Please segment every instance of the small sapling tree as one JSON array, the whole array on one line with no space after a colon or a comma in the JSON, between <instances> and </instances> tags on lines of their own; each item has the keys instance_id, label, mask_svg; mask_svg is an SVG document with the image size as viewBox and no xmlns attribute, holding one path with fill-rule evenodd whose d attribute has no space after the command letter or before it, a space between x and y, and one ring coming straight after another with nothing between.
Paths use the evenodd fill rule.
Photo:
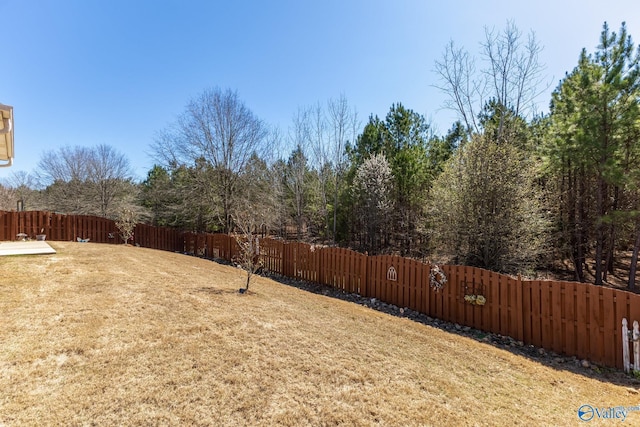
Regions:
<instances>
[{"instance_id":1,"label":"small sapling tree","mask_svg":"<svg viewBox=\"0 0 640 427\"><path fill-rule=\"evenodd\" d=\"M124 244L127 244L129 240L133 240L134 231L138 218L136 213L132 209L126 208L122 208L119 212L117 217L115 221L116 226L119 231L120 235L123 240Z\"/></svg>"},{"instance_id":2,"label":"small sapling tree","mask_svg":"<svg viewBox=\"0 0 640 427\"><path fill-rule=\"evenodd\" d=\"M246 211L244 212L239 212L234 215L234 224L239 232L234 234L238 247L238 252L234 260L236 264L246 272L246 283L244 288L240 288L239 291L242 295L248 290L252 277L262 266L262 261L260 256L259 239L257 233L257 226L253 212Z\"/></svg>"},{"instance_id":3,"label":"small sapling tree","mask_svg":"<svg viewBox=\"0 0 640 427\"><path fill-rule=\"evenodd\" d=\"M237 202L234 206L232 212L232 219L238 250L234 262L246 272L246 285L238 291L243 294L248 290L253 275L263 266L258 237L258 233L267 231L275 224L275 220L281 207L279 203L280 198L277 189L273 189L273 183L277 176L275 170L271 169L265 161L254 154L248 163L239 179L238 193L236 197Z\"/></svg>"}]
</instances>

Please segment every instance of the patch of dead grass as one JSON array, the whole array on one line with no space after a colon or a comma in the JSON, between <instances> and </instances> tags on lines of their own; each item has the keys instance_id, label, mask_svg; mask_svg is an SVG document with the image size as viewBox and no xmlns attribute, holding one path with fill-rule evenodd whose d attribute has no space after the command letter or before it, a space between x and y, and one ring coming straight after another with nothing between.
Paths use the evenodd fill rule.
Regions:
<instances>
[{"instance_id":1,"label":"patch of dead grass","mask_svg":"<svg viewBox=\"0 0 640 427\"><path fill-rule=\"evenodd\" d=\"M602 407L639 404L640 396L633 389L551 368L482 343L353 304L309 293L258 276L248 296L236 293L245 278L237 269L182 255L127 246L51 242L58 254L47 256L7 257L0 259L0 312L3 318L0 334L0 425L123 425L398 425L470 426L497 425L577 425L577 408L586 403ZM640 413L630 413L627 421L640 423Z\"/></svg>"}]
</instances>

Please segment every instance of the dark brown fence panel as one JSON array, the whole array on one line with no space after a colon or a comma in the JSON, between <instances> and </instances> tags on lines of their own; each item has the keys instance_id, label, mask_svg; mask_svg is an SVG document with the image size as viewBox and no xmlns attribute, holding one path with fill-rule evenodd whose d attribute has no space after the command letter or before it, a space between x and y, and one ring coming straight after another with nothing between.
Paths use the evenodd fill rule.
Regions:
<instances>
[{"instance_id":1,"label":"dark brown fence panel","mask_svg":"<svg viewBox=\"0 0 640 427\"><path fill-rule=\"evenodd\" d=\"M17 231L17 226L15 225L17 221L17 212L0 211L0 240L11 241L16 239Z\"/></svg>"},{"instance_id":2,"label":"dark brown fence panel","mask_svg":"<svg viewBox=\"0 0 640 427\"><path fill-rule=\"evenodd\" d=\"M318 274L320 261L314 247L306 243L292 242L290 244L294 258L293 259L293 270L294 272L293 277L303 280L315 282L319 282Z\"/></svg>"},{"instance_id":3,"label":"dark brown fence panel","mask_svg":"<svg viewBox=\"0 0 640 427\"><path fill-rule=\"evenodd\" d=\"M585 356L587 358L600 364L602 360L602 353L604 352L603 327L602 320L603 322L601 294L602 287L596 287L592 285L587 285L589 300L589 319L587 324L590 338L588 352Z\"/></svg>"},{"instance_id":4,"label":"dark brown fence panel","mask_svg":"<svg viewBox=\"0 0 640 427\"><path fill-rule=\"evenodd\" d=\"M65 241L71 239L65 234L66 229L65 225L65 221L67 217L59 214L51 214L50 227L46 237L50 240Z\"/></svg>"},{"instance_id":5,"label":"dark brown fence panel","mask_svg":"<svg viewBox=\"0 0 640 427\"><path fill-rule=\"evenodd\" d=\"M545 281L538 281L536 287L539 287L540 303L540 316L539 316L541 332L541 341L540 346L549 349L551 349L553 345L553 337L551 324L553 320L551 316L552 310L551 288L549 282Z\"/></svg>"},{"instance_id":6,"label":"dark brown fence panel","mask_svg":"<svg viewBox=\"0 0 640 427\"><path fill-rule=\"evenodd\" d=\"M609 366L615 366L616 356L619 354L622 347L620 339L618 338L621 333L621 328L616 328L615 305L615 291L610 288L602 288L602 316L604 346L603 363Z\"/></svg>"},{"instance_id":7,"label":"dark brown fence panel","mask_svg":"<svg viewBox=\"0 0 640 427\"><path fill-rule=\"evenodd\" d=\"M320 283L326 285L334 287L336 283L334 275L334 271L336 264L336 259L337 254L335 248L327 247L319 250L321 270L319 275Z\"/></svg>"},{"instance_id":8,"label":"dark brown fence panel","mask_svg":"<svg viewBox=\"0 0 640 427\"><path fill-rule=\"evenodd\" d=\"M97 243L110 243L114 241L109 236L116 232L115 223L110 220L93 216L78 216L57 214L44 211L27 211L23 212L2 212L0 216L0 231L2 240L15 240L19 233L25 233L27 238L34 239L39 235L45 235L48 240L60 240L65 241L74 240L78 237L83 238L88 238Z\"/></svg>"},{"instance_id":9,"label":"dark brown fence panel","mask_svg":"<svg viewBox=\"0 0 640 427\"><path fill-rule=\"evenodd\" d=\"M194 255L198 255L201 251L200 247L201 245L202 237L198 233L190 232L183 233L184 246L183 250L185 254Z\"/></svg>"},{"instance_id":10,"label":"dark brown fence panel","mask_svg":"<svg viewBox=\"0 0 640 427\"><path fill-rule=\"evenodd\" d=\"M182 233L172 229L164 227L157 227L140 223L135 226L132 243L139 246L154 249L170 251L182 251L184 245ZM118 231L113 228L116 225L106 224L105 231L109 243L123 243L122 239Z\"/></svg>"},{"instance_id":11,"label":"dark brown fence panel","mask_svg":"<svg viewBox=\"0 0 640 427\"><path fill-rule=\"evenodd\" d=\"M506 333L509 308L509 291L507 278L500 275L498 275L496 284L492 283L488 290L486 292L487 301L485 305L486 311L491 317L490 322L493 328L499 333L505 335L509 335Z\"/></svg>"},{"instance_id":12,"label":"dark brown fence panel","mask_svg":"<svg viewBox=\"0 0 640 427\"><path fill-rule=\"evenodd\" d=\"M426 276L426 282L429 286L428 297L428 315L436 318L443 319L443 303L445 296L445 289L452 286L452 283L448 282L446 283L444 288L439 290L432 287L431 288L430 275L434 265L425 265L423 275ZM463 267L457 267L443 266L442 268L449 278L452 273L452 268L458 269Z\"/></svg>"},{"instance_id":13,"label":"dark brown fence panel","mask_svg":"<svg viewBox=\"0 0 640 427\"><path fill-rule=\"evenodd\" d=\"M322 250L322 260L323 272L322 276L324 280L324 284L331 286L335 288L340 288L341 285L340 280L340 265L339 267L340 259L340 253L339 248L330 247Z\"/></svg>"},{"instance_id":14,"label":"dark brown fence panel","mask_svg":"<svg viewBox=\"0 0 640 427\"><path fill-rule=\"evenodd\" d=\"M563 283L543 281L540 285L542 289L542 314L541 318L542 322L543 347L561 353L565 351L563 338L566 334L564 330L564 325L568 319L563 301L566 290Z\"/></svg>"},{"instance_id":15,"label":"dark brown fence panel","mask_svg":"<svg viewBox=\"0 0 640 427\"><path fill-rule=\"evenodd\" d=\"M284 243L278 240L265 238L260 240L260 253L263 263L265 269L279 274L283 274L283 264L284 248L283 250Z\"/></svg>"},{"instance_id":16,"label":"dark brown fence panel","mask_svg":"<svg viewBox=\"0 0 640 427\"><path fill-rule=\"evenodd\" d=\"M538 346L543 346L542 319L541 320L542 307L540 282L529 281L526 287L528 291L525 297L526 308L525 309L526 317L525 322L529 323L529 331L530 335L525 342Z\"/></svg>"},{"instance_id":17,"label":"dark brown fence panel","mask_svg":"<svg viewBox=\"0 0 640 427\"><path fill-rule=\"evenodd\" d=\"M368 279L367 266L367 256L357 252L346 249L344 249L344 254L349 258L349 271L347 276L346 291L352 293L356 293L362 295L366 295L367 288L366 284Z\"/></svg>"},{"instance_id":18,"label":"dark brown fence panel","mask_svg":"<svg viewBox=\"0 0 640 427\"><path fill-rule=\"evenodd\" d=\"M320 283L351 293L363 294L368 289L367 278L367 256L344 248L333 248L328 248L316 249L319 272Z\"/></svg>"},{"instance_id":19,"label":"dark brown fence panel","mask_svg":"<svg viewBox=\"0 0 640 427\"><path fill-rule=\"evenodd\" d=\"M52 214L51 229L48 234L47 238L51 240L70 241L74 239L73 235L71 222L72 218L70 216L61 214Z\"/></svg>"},{"instance_id":20,"label":"dark brown fence panel","mask_svg":"<svg viewBox=\"0 0 640 427\"><path fill-rule=\"evenodd\" d=\"M384 302L390 302L389 281L388 276L396 271L394 265L393 267L391 257L386 255L375 256L369 257L369 272L368 277L370 292L370 296Z\"/></svg>"},{"instance_id":21,"label":"dark brown fence panel","mask_svg":"<svg viewBox=\"0 0 640 427\"><path fill-rule=\"evenodd\" d=\"M446 275L447 281L442 289L436 289L431 286L431 272L435 271L436 265L425 264L423 268L423 274L427 300L427 307L428 315L434 317L463 324L463 320L465 315L464 307L459 300L456 299L456 294L460 292L460 287L465 279L465 267L461 266L441 266L437 267Z\"/></svg>"},{"instance_id":22,"label":"dark brown fence panel","mask_svg":"<svg viewBox=\"0 0 640 427\"><path fill-rule=\"evenodd\" d=\"M577 287L583 285L573 282L564 282L564 290L565 288L563 305L564 315L564 350L565 354L577 354L579 334L579 326L577 318L577 311L576 307L577 295Z\"/></svg>"},{"instance_id":23,"label":"dark brown fence panel","mask_svg":"<svg viewBox=\"0 0 640 427\"><path fill-rule=\"evenodd\" d=\"M84 239L91 238L91 236L87 234L88 228L87 220L86 216L73 216L73 230L75 238L79 238Z\"/></svg>"},{"instance_id":24,"label":"dark brown fence panel","mask_svg":"<svg viewBox=\"0 0 640 427\"><path fill-rule=\"evenodd\" d=\"M197 236L196 249L196 255L201 257L205 257L207 252L206 238L206 234L198 234Z\"/></svg>"},{"instance_id":25,"label":"dark brown fence panel","mask_svg":"<svg viewBox=\"0 0 640 427\"><path fill-rule=\"evenodd\" d=\"M183 234L184 242L184 253L191 255L194 255L196 251L196 234L191 232L187 232Z\"/></svg>"},{"instance_id":26,"label":"dark brown fence panel","mask_svg":"<svg viewBox=\"0 0 640 427\"><path fill-rule=\"evenodd\" d=\"M293 271L294 269L292 265L292 249L289 243L285 242L283 245L283 258L282 275L289 277L293 277Z\"/></svg>"},{"instance_id":27,"label":"dark brown fence panel","mask_svg":"<svg viewBox=\"0 0 640 427\"><path fill-rule=\"evenodd\" d=\"M576 354L578 357L588 354L589 343L588 324L589 320L588 313L589 315L588 305L587 286L579 286L576 290L575 302L576 308L576 316L578 339Z\"/></svg>"},{"instance_id":28,"label":"dark brown fence panel","mask_svg":"<svg viewBox=\"0 0 640 427\"><path fill-rule=\"evenodd\" d=\"M228 246L227 242L226 235L212 234L208 234L207 246L208 248L208 257L216 259L224 259L224 249Z\"/></svg>"},{"instance_id":29,"label":"dark brown fence panel","mask_svg":"<svg viewBox=\"0 0 640 427\"><path fill-rule=\"evenodd\" d=\"M420 312L424 312L424 298L423 294L428 290L428 285L424 281L423 273L424 269L424 264L420 262L414 266L413 275L413 284L410 290L410 303L409 308L416 311Z\"/></svg>"},{"instance_id":30,"label":"dark brown fence panel","mask_svg":"<svg viewBox=\"0 0 640 427\"><path fill-rule=\"evenodd\" d=\"M381 291L380 277L380 273L382 258L381 256L372 256L368 258L368 268L367 266L368 274L368 296L372 298L380 299Z\"/></svg>"},{"instance_id":31,"label":"dark brown fence panel","mask_svg":"<svg viewBox=\"0 0 640 427\"><path fill-rule=\"evenodd\" d=\"M136 245L140 245L142 247L151 248L155 248L158 244L158 228L154 227L144 224L136 224L134 229L133 240ZM112 240L116 241L121 242L122 240L121 236L118 234L114 235Z\"/></svg>"},{"instance_id":32,"label":"dark brown fence panel","mask_svg":"<svg viewBox=\"0 0 640 427\"><path fill-rule=\"evenodd\" d=\"M209 244L208 242L210 257L223 259L227 261L231 261L231 252L230 243L233 238L225 234L209 234Z\"/></svg>"},{"instance_id":33,"label":"dark brown fence panel","mask_svg":"<svg viewBox=\"0 0 640 427\"><path fill-rule=\"evenodd\" d=\"M408 306L408 290L411 280L410 274L409 259L398 257L395 261L397 273L397 278L392 285L393 292L392 299L392 304L401 307Z\"/></svg>"},{"instance_id":34,"label":"dark brown fence panel","mask_svg":"<svg viewBox=\"0 0 640 427\"><path fill-rule=\"evenodd\" d=\"M566 288L562 282L555 283L551 283L551 299L552 303L551 316L551 328L553 343L551 348L556 352L565 353L565 348L564 341L566 336L565 329L565 325L567 320L567 316L564 303Z\"/></svg>"},{"instance_id":35,"label":"dark brown fence panel","mask_svg":"<svg viewBox=\"0 0 640 427\"><path fill-rule=\"evenodd\" d=\"M523 290L522 281L519 279L508 278L507 284L509 291L507 326L503 329L509 331L508 335L521 341L524 341L524 327L522 319L523 313Z\"/></svg>"},{"instance_id":36,"label":"dark brown fence panel","mask_svg":"<svg viewBox=\"0 0 640 427\"><path fill-rule=\"evenodd\" d=\"M335 248L327 247L319 250L321 270L319 275L320 283L326 285L334 287L336 283L334 275L334 271L336 264L336 253Z\"/></svg>"}]
</instances>

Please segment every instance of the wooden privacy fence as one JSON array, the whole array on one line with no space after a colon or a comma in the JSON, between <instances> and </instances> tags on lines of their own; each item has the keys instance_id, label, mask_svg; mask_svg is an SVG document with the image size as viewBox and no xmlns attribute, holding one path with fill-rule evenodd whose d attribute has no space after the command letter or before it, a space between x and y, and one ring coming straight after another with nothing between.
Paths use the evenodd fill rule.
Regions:
<instances>
[{"instance_id":1,"label":"wooden privacy fence","mask_svg":"<svg viewBox=\"0 0 640 427\"><path fill-rule=\"evenodd\" d=\"M118 243L117 232L114 221L96 216L66 215L42 211L25 211L21 212L9 211L0 211L0 241L7 241L16 240L19 233L25 233L30 239L35 239L36 235L45 234L47 240L68 241L75 240L79 237L83 239L89 238L91 242L104 243Z\"/></svg>"},{"instance_id":2,"label":"wooden privacy fence","mask_svg":"<svg viewBox=\"0 0 640 427\"><path fill-rule=\"evenodd\" d=\"M414 260L395 256L369 256L342 248L331 248L265 238L260 240L260 256L266 269L287 276L315 282L398 306L413 309L426 315L484 331L509 336L517 340L570 356L584 358L605 366L624 368L622 319L640 319L640 295L621 290L575 282L523 280L477 268L460 266L440 266L448 281L438 292L430 286L431 265ZM0 240L15 240L17 233L25 233L33 239L38 234L46 234L48 240L70 241L80 237L99 243L120 243L114 221L98 217L63 215L46 212L0 212ZM143 247L166 250L231 261L238 253L238 245L233 237L221 234L185 233L171 229L138 224L134 233L134 243ZM640 363L639 359L628 363Z\"/></svg>"},{"instance_id":3,"label":"wooden privacy fence","mask_svg":"<svg viewBox=\"0 0 640 427\"><path fill-rule=\"evenodd\" d=\"M134 230L133 243L143 247L162 250L178 252L186 252L183 237L183 232L171 228L150 226L146 224L137 224ZM116 236L117 243L122 243L122 239L118 236Z\"/></svg>"},{"instance_id":4,"label":"wooden privacy fence","mask_svg":"<svg viewBox=\"0 0 640 427\"><path fill-rule=\"evenodd\" d=\"M74 241L78 238L87 239L96 243L123 243L114 221L109 219L93 216L59 214L43 211L25 211L21 212L9 211L0 211L0 241L15 241L20 233L26 234L28 238L35 239L37 235L42 234L46 235L46 239L56 241ZM168 228L137 224L134 231L134 238L133 243L142 246L156 249L185 252L183 240L183 232Z\"/></svg>"}]
</instances>

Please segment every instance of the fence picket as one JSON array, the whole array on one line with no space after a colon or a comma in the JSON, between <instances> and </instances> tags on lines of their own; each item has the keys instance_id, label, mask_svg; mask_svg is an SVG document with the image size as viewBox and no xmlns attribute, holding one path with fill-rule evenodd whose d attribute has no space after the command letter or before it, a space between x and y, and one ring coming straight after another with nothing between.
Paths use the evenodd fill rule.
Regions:
<instances>
[{"instance_id":1,"label":"fence picket","mask_svg":"<svg viewBox=\"0 0 640 427\"><path fill-rule=\"evenodd\" d=\"M495 293L498 297L495 302L496 304L496 308L500 308L500 299L501 275L487 270L483 270L485 281L483 284L482 292L478 293L486 297L487 289L492 288L497 288ZM492 321L491 308L487 307L485 302L485 306L475 304L476 312L479 318L480 329L486 331L491 331L495 329L500 330L500 323L494 324Z\"/></svg>"},{"instance_id":2,"label":"fence picket","mask_svg":"<svg viewBox=\"0 0 640 427\"><path fill-rule=\"evenodd\" d=\"M591 287L589 290L589 318L588 323L590 340L589 341L589 345L588 358L596 362L601 363L603 359L603 352L597 352L594 350L603 348L603 344L601 326L602 318L600 294L601 287Z\"/></svg>"},{"instance_id":3,"label":"fence picket","mask_svg":"<svg viewBox=\"0 0 640 427\"><path fill-rule=\"evenodd\" d=\"M602 303L603 307L602 316L604 347L603 362L615 359L618 347L619 348L618 342L619 333L618 335L617 321L615 317L614 296L614 290L610 288L602 288Z\"/></svg>"},{"instance_id":4,"label":"fence picket","mask_svg":"<svg viewBox=\"0 0 640 427\"><path fill-rule=\"evenodd\" d=\"M640 329L639 325L638 320L634 320L633 325L632 339L633 341L633 364L634 370L640 372Z\"/></svg>"},{"instance_id":5,"label":"fence picket","mask_svg":"<svg viewBox=\"0 0 640 427\"><path fill-rule=\"evenodd\" d=\"M563 338L563 342L564 346L563 351L566 354L576 354L577 350L577 338L578 336L576 314L576 282L565 282L565 290L563 304L564 321Z\"/></svg>"},{"instance_id":6,"label":"fence picket","mask_svg":"<svg viewBox=\"0 0 640 427\"><path fill-rule=\"evenodd\" d=\"M539 317L540 327L540 346L547 349L552 349L553 345L553 339L551 323L552 319L551 315L552 311L552 301L550 297L550 293L551 291L549 282L545 281L537 281L537 287L539 288L540 304L540 313Z\"/></svg>"}]
</instances>

